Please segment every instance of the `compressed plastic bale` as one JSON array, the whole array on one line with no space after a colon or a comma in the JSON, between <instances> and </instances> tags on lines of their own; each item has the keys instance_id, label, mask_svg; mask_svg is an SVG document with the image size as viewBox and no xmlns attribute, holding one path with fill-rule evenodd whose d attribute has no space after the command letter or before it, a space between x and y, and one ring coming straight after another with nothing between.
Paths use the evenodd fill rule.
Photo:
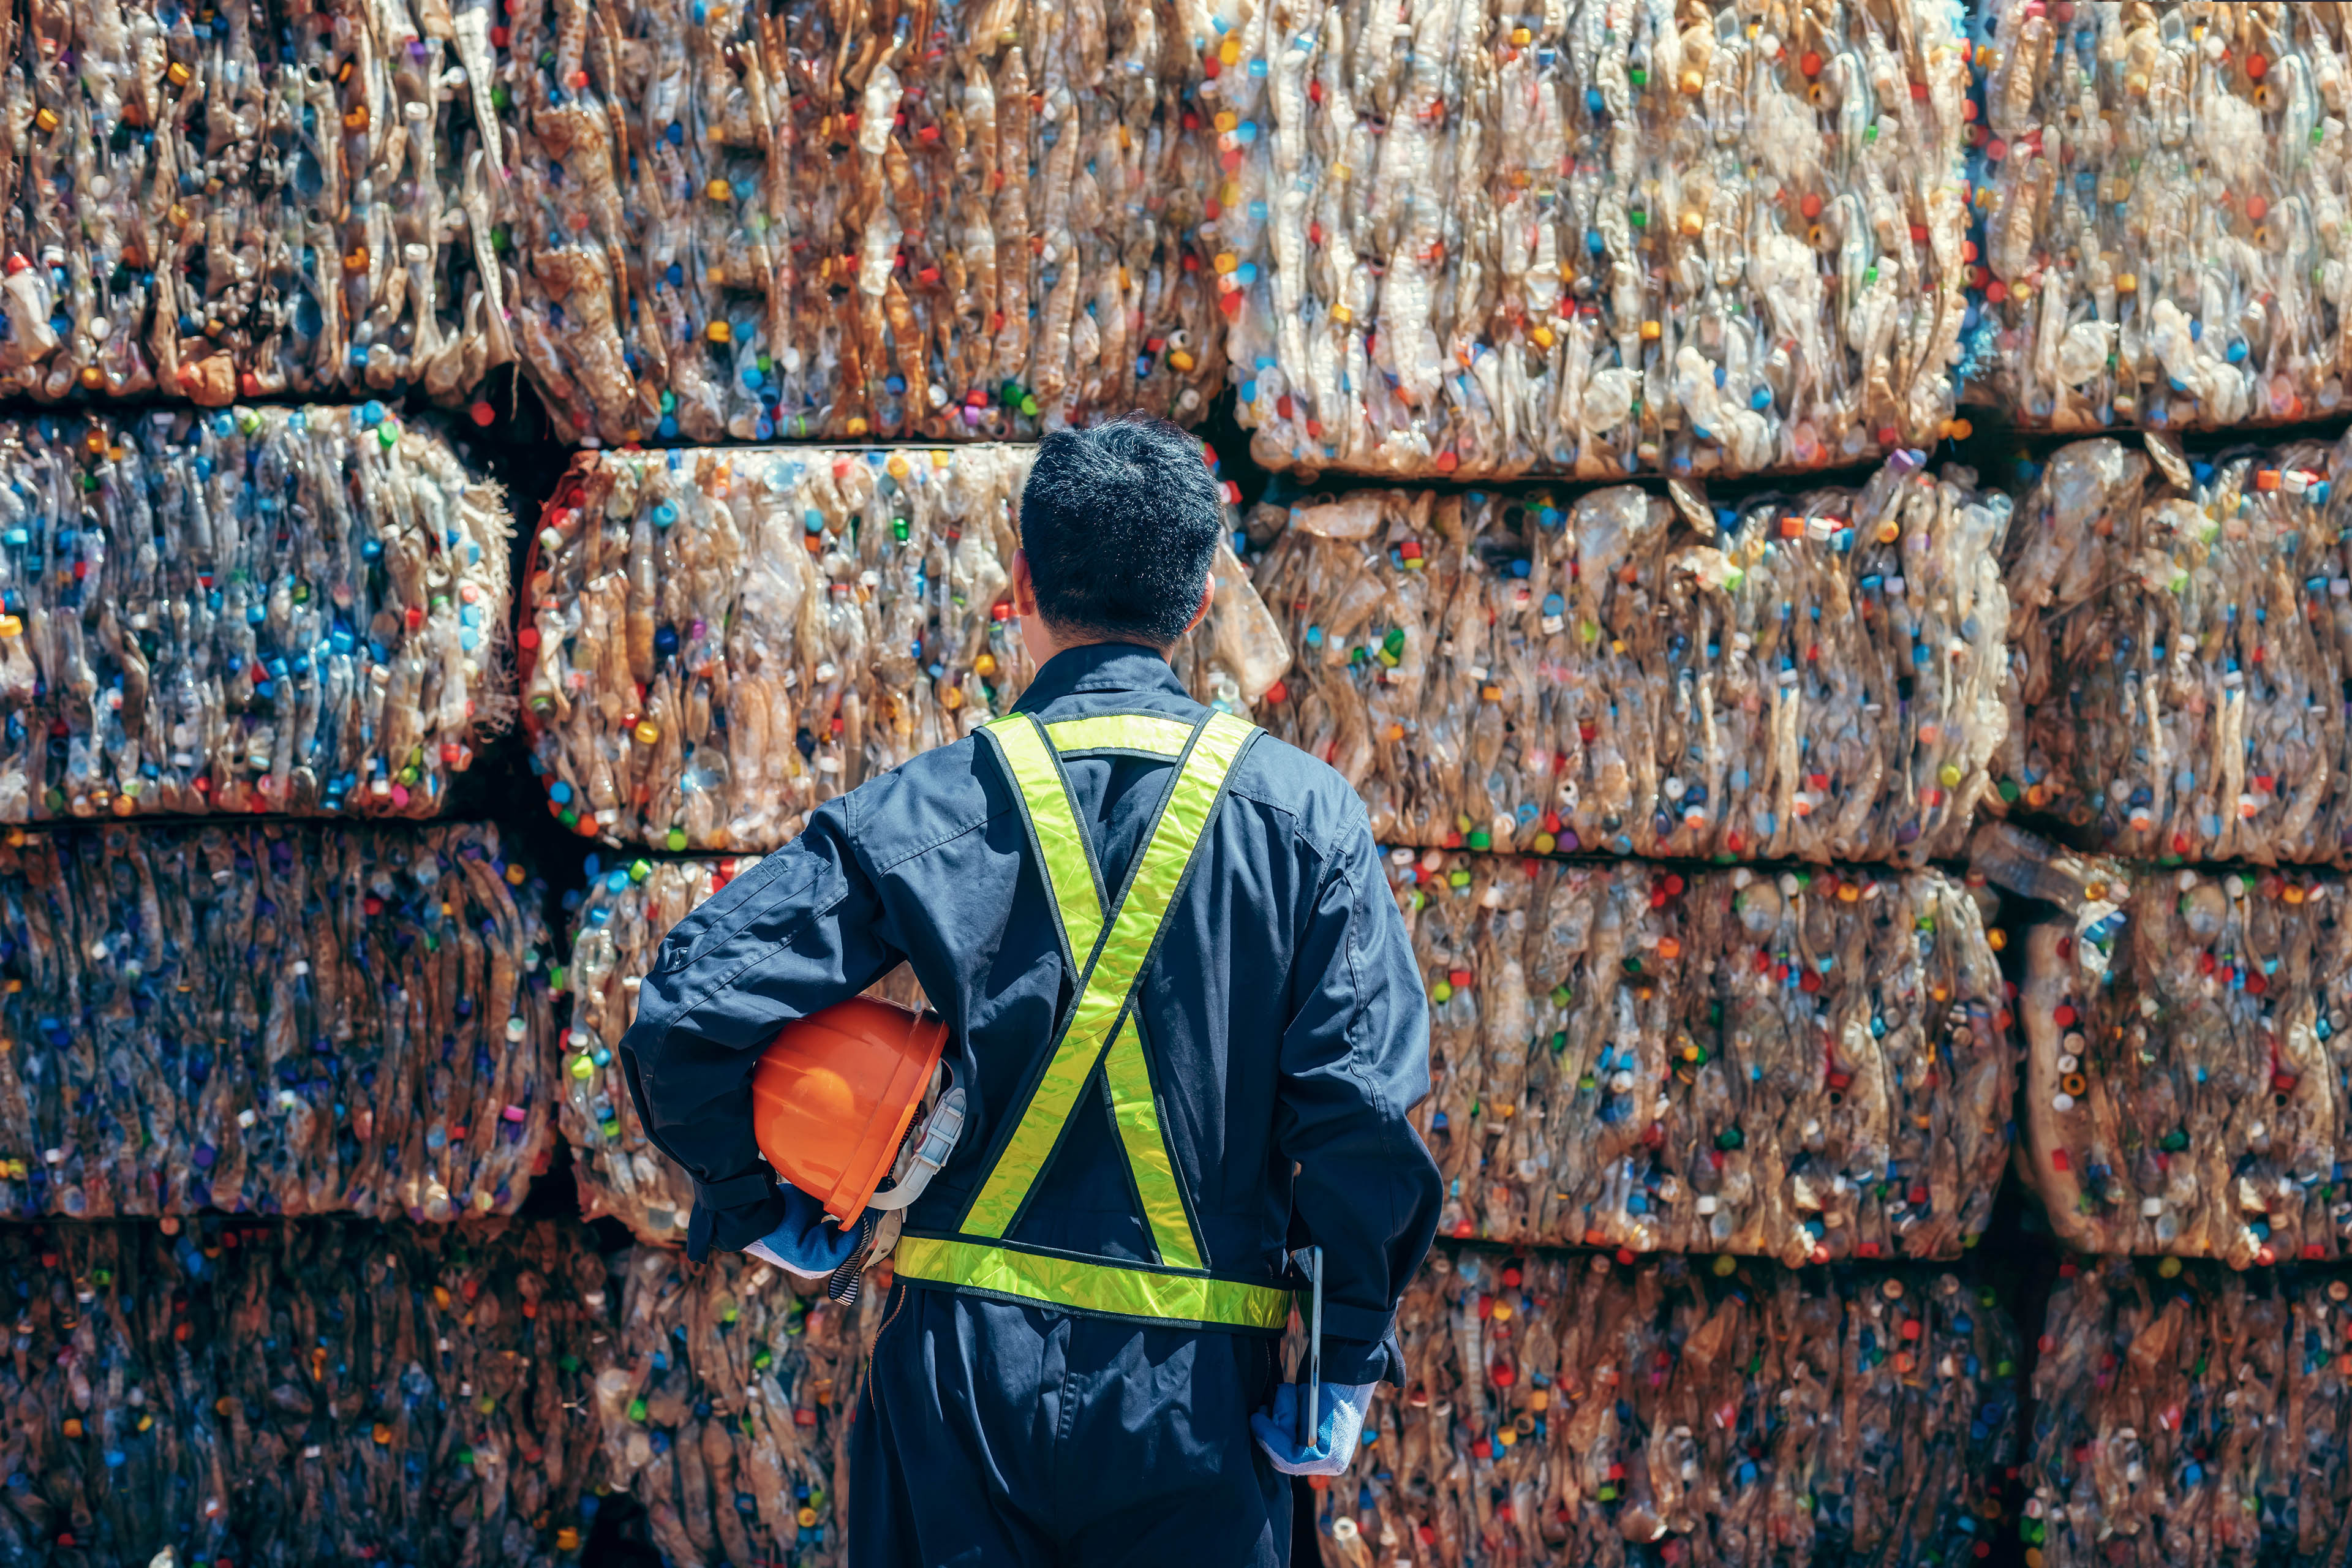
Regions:
<instances>
[{"instance_id":1,"label":"compressed plastic bale","mask_svg":"<svg viewBox=\"0 0 2352 1568\"><path fill-rule=\"evenodd\" d=\"M492 1561L549 1566L578 1546L583 1488L597 1483L600 1455L586 1355L604 1312L593 1306L604 1270L581 1226L490 1221L425 1233L348 1222L232 1226L208 1220L160 1226L79 1226L0 1231L0 1289L16 1329L16 1356L0 1363L0 1449L12 1479L0 1492L0 1547L14 1563L327 1562L375 1556L429 1568Z\"/></svg>"},{"instance_id":2,"label":"compressed plastic bale","mask_svg":"<svg viewBox=\"0 0 2352 1568\"><path fill-rule=\"evenodd\" d=\"M1377 1390L1358 1459L1318 1495L1322 1560L1352 1567L1571 1563L1641 1568L1701 1562L1736 1568L1969 1561L2002 1511L2003 1468L2015 1460L2016 1331L1995 1292L1931 1270L1795 1270L1731 1260L1526 1258L1440 1247L1409 1287L1397 1320L1405 1362L1403 1391Z\"/></svg>"},{"instance_id":3,"label":"compressed plastic bale","mask_svg":"<svg viewBox=\"0 0 2352 1568\"><path fill-rule=\"evenodd\" d=\"M1961 159L1969 80L1959 7L1917 0L1832 8L1580 5L1524 14L1493 3L1419 8L1407 17L1370 0L1266 7L1226 2L1223 71L1202 87L1241 163L1221 192L1213 239L1241 419L1265 467L1464 478L1543 473L1610 479L1640 469L1682 474L1819 468L1933 441L1951 430L1967 289L1968 192Z\"/></svg>"},{"instance_id":4,"label":"compressed plastic bale","mask_svg":"<svg viewBox=\"0 0 2352 1568\"><path fill-rule=\"evenodd\" d=\"M1998 563L2010 503L1959 468L1933 479L1906 453L1863 486L1712 508L1686 489L1674 501L1626 486L1564 500L1552 495L1368 490L1303 501L1282 519L1261 504L1257 527L1287 525L1257 567L1255 581L1298 656L1266 726L1338 768L1365 796L1376 836L1397 844L1684 857L1919 863L1960 850L2008 726L2007 600Z\"/></svg>"},{"instance_id":5,"label":"compressed plastic bale","mask_svg":"<svg viewBox=\"0 0 2352 1568\"><path fill-rule=\"evenodd\" d=\"M1413 1114L1447 1182L1440 1234L1507 1242L1767 1256L1792 1264L1853 1258L1954 1258L1984 1230L2008 1150L2014 1063L2000 974L1977 896L1938 871L1682 872L1635 863L1599 866L1396 849L1389 864L1432 997L1433 1093Z\"/></svg>"},{"instance_id":6,"label":"compressed plastic bale","mask_svg":"<svg viewBox=\"0 0 2352 1568\"><path fill-rule=\"evenodd\" d=\"M755 1259L727 1253L693 1266L676 1251L639 1247L617 1265L622 1289L617 1331L594 1347L595 1412L603 1435L604 1477L645 1507L652 1542L677 1568L770 1562L830 1568L843 1563L849 1430L863 1384L867 1350L885 1323L887 1290L869 1290L856 1306L840 1306Z\"/></svg>"},{"instance_id":7,"label":"compressed plastic bale","mask_svg":"<svg viewBox=\"0 0 2352 1568\"><path fill-rule=\"evenodd\" d=\"M522 691L534 768L547 782L551 811L583 836L675 849L770 851L797 834L809 811L861 783L1010 710L1032 675L1010 599L1019 490L1034 448L992 446L949 450L783 450L592 454L577 458L541 518L525 587ZM1221 544L1215 603L1202 629L1178 645L1172 663L1194 696L1245 716L1288 667L1289 650L1238 561Z\"/></svg>"},{"instance_id":8,"label":"compressed plastic bale","mask_svg":"<svg viewBox=\"0 0 2352 1568\"><path fill-rule=\"evenodd\" d=\"M1981 8L1984 124L1982 296L1987 322L1970 357L1994 397L2018 423L2085 433L2113 424L2219 428L2322 417L2345 404L2343 340L2352 275L2314 241L2352 195L2352 150L2345 131L2351 44L2343 17L2328 6L2074 5L2068 14L2020 0L1991 0Z\"/></svg>"},{"instance_id":9,"label":"compressed plastic bale","mask_svg":"<svg viewBox=\"0 0 2352 1568\"><path fill-rule=\"evenodd\" d=\"M510 524L500 488L467 468L447 437L370 404L362 407L263 408L0 420L0 821L210 812L430 816L444 805L452 774L469 767L486 733L513 711L506 674Z\"/></svg>"},{"instance_id":10,"label":"compressed plastic bale","mask_svg":"<svg viewBox=\"0 0 2352 1568\"><path fill-rule=\"evenodd\" d=\"M682 1247L694 1204L693 1184L684 1170L656 1149L648 1139L616 1057L620 1044L634 1018L639 985L656 963L661 942L687 913L759 862L759 856L656 862L639 859L607 869L596 856L588 858L589 886L579 908L564 982L573 999L560 1064L563 1089L559 1128L572 1149L583 1217L618 1217L643 1242ZM903 964L867 993L918 1010L928 1001Z\"/></svg>"},{"instance_id":11,"label":"compressed plastic bale","mask_svg":"<svg viewBox=\"0 0 2352 1568\"><path fill-rule=\"evenodd\" d=\"M2352 1484L2339 1458L2352 1420L2352 1358L2343 1353L2352 1317L2352 1285L2341 1270L2297 1268L2237 1273L2211 1264L2108 1260L2065 1265L2050 1302L2032 1386L2036 1412L2023 1536L2047 1568L2191 1568L2255 1563L2297 1568L2340 1563L2352 1548Z\"/></svg>"},{"instance_id":12,"label":"compressed plastic bale","mask_svg":"<svg viewBox=\"0 0 2352 1568\"><path fill-rule=\"evenodd\" d=\"M544 888L504 855L492 826L325 829L276 823L16 835L0 856L0 1214L89 1218L199 1212L308 1215L341 1212L433 1220L518 1209L551 1154L555 1117L547 1057L556 1032L547 970L557 958L539 909Z\"/></svg>"},{"instance_id":13,"label":"compressed plastic bale","mask_svg":"<svg viewBox=\"0 0 2352 1568\"><path fill-rule=\"evenodd\" d=\"M1129 5L1011 0L942 11L928 6L856 8L793 0L770 12L648 0L597 8L582 0L527 1L509 9L514 172L506 194L520 258L514 332L522 363L564 437L608 440L1005 439L1140 408L1190 421L1203 415L1223 365L1213 290L1191 238L1214 190L1213 146L1181 98L1192 60L1180 8L1162 0Z\"/></svg>"},{"instance_id":14,"label":"compressed plastic bale","mask_svg":"<svg viewBox=\"0 0 2352 1568\"><path fill-rule=\"evenodd\" d=\"M58 5L24 15L5 38L11 86L8 147L1 152L0 395L163 397L222 406L234 399L415 390L453 402L514 354L506 324L511 285L496 255L493 214L504 152L493 112L492 7L483 0L428 0L416 9L283 0L216 12L150 0L121 5Z\"/></svg>"},{"instance_id":15,"label":"compressed plastic bale","mask_svg":"<svg viewBox=\"0 0 2352 1568\"><path fill-rule=\"evenodd\" d=\"M2342 1061L2352 963L2342 879L2304 869L2154 868L2055 851L2020 834L1989 828L1976 863L1999 880L2029 867L2058 910L2030 930L2019 1006L2028 1047L2022 1106L2027 1164L2059 1238L2083 1252L2218 1258L2236 1268L2352 1253L2352 1212L2338 1174L2352 1156L2352 1082Z\"/></svg>"},{"instance_id":16,"label":"compressed plastic bale","mask_svg":"<svg viewBox=\"0 0 2352 1568\"><path fill-rule=\"evenodd\" d=\"M2107 438L2066 445L2049 458L2010 534L2007 575L2025 727L2004 761L2003 795L2063 821L2090 847L2131 858L2352 864L2352 728L2343 700L2352 660L2352 560L2341 538L2352 515L2334 488L2338 474L2352 471L2352 447L2311 443L2192 463L2154 435L2144 451Z\"/></svg>"}]
</instances>

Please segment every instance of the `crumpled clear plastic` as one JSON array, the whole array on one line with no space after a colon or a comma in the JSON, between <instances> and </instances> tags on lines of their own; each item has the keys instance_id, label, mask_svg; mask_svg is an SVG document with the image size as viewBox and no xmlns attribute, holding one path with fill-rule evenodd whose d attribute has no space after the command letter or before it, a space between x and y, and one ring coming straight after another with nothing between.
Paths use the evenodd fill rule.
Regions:
<instances>
[{"instance_id":1,"label":"crumpled clear plastic","mask_svg":"<svg viewBox=\"0 0 2352 1568\"><path fill-rule=\"evenodd\" d=\"M842 1524L849 1431L863 1384L867 1350L885 1323L889 1265L877 1265L877 1285L852 1307L833 1303L817 1289L748 1257L720 1253L703 1265L689 1265L677 1251L638 1247L615 1264L620 1300L616 1331L592 1348L595 1416L602 1433L602 1474L645 1506L652 1543L677 1568L771 1563L834 1568L845 1562Z\"/></svg>"},{"instance_id":2,"label":"crumpled clear plastic","mask_svg":"<svg viewBox=\"0 0 2352 1568\"><path fill-rule=\"evenodd\" d=\"M159 397L221 406L235 399L415 391L455 404L514 353L506 319L513 296L494 220L505 154L494 109L493 9L488 0L421 0L415 7L282 0L218 9L171 0L43 4L23 10L5 40L10 89L0 121L0 395Z\"/></svg>"},{"instance_id":3,"label":"crumpled clear plastic","mask_svg":"<svg viewBox=\"0 0 2352 1568\"><path fill-rule=\"evenodd\" d=\"M1961 156L1969 79L1960 6L1930 0L1837 7L1632 4L1393 6L1381 0L1214 0L1221 71L1201 88L1228 166L1212 237L1241 418L1265 467L1409 476L1750 472L1846 464L1950 434L1966 310L1968 201Z\"/></svg>"},{"instance_id":4,"label":"crumpled clear plastic","mask_svg":"<svg viewBox=\"0 0 2352 1568\"><path fill-rule=\"evenodd\" d=\"M2001 979L1977 892L1937 871L1679 871L1632 862L1600 866L1397 848L1388 865L1431 996L1432 1093L1412 1114L1446 1182L1439 1234L1503 1242L1767 1256L1791 1265L1848 1259L1955 1258L1985 1229L2009 1149L2015 1062Z\"/></svg>"},{"instance_id":5,"label":"crumpled clear plastic","mask_svg":"<svg viewBox=\"0 0 2352 1568\"><path fill-rule=\"evenodd\" d=\"M467 468L449 438L372 404L362 406L152 412L121 418L47 415L0 421L0 821L206 812L430 816L442 807L452 773L470 766L478 742L513 710L505 664L509 616L509 518L500 487Z\"/></svg>"},{"instance_id":6,"label":"crumpled clear plastic","mask_svg":"<svg viewBox=\"0 0 2352 1568\"><path fill-rule=\"evenodd\" d=\"M2352 673L2352 553L2342 539L2348 515L2334 484L2352 469L2352 443L2309 444L2191 462L2153 434L2145 452L2109 438L2070 444L2054 453L2022 502L2008 542L2007 574L2024 728L2002 761L2001 796L2063 820L2091 847L2130 858L2352 864L2352 727L2344 706L2345 678Z\"/></svg>"},{"instance_id":7,"label":"crumpled clear plastic","mask_svg":"<svg viewBox=\"0 0 2352 1568\"><path fill-rule=\"evenodd\" d=\"M1376 837L1400 844L1675 857L1918 863L1959 852L2008 725L2007 599L1998 562L2011 506L1957 467L1936 479L1906 452L1862 486L1713 507L1684 486L1673 500L1628 486L1582 495L1365 490L1308 500L1283 515L1261 503L1256 531L1282 531L1255 570L1260 593L1286 627L1298 662L1259 721L1337 768L1366 798Z\"/></svg>"},{"instance_id":8,"label":"crumpled clear plastic","mask_svg":"<svg viewBox=\"0 0 2352 1568\"><path fill-rule=\"evenodd\" d=\"M2342 1257L2352 1251L2352 1202L2342 1183L2352 1156L2352 1079L2344 1061L2348 1017L2337 1009L2352 980L2352 927L2345 923L2342 878L2301 868L2138 867L2051 848L2011 829L1977 864L1993 880L2015 883L2014 865L2032 868L2058 910L2025 933L2026 964L2018 1004L2028 1047L2021 1104L2026 1167L2060 1239L2086 1253L2217 1258L2235 1268Z\"/></svg>"},{"instance_id":9,"label":"crumpled clear plastic","mask_svg":"<svg viewBox=\"0 0 2352 1568\"><path fill-rule=\"evenodd\" d=\"M1181 95L1196 66L1176 4L988 0L958 8L855 9L796 0L768 9L670 0L519 0L506 10L514 167L503 197L520 258L513 331L522 363L566 439L1004 439L1139 408L1193 422L1223 378L1213 288L1191 239L1213 185L1213 153Z\"/></svg>"},{"instance_id":10,"label":"crumpled clear plastic","mask_svg":"<svg viewBox=\"0 0 2352 1568\"><path fill-rule=\"evenodd\" d=\"M614 865L593 854L587 859L588 886L579 903L563 984L572 995L570 1022L562 1038L560 1131L570 1145L583 1218L617 1217L643 1242L681 1247L695 1202L691 1179L648 1141L617 1058L619 1045L635 1017L639 984L655 965L660 942L686 914L760 861L757 856L654 862L640 858ZM917 1010L929 1005L908 969L902 965L867 993Z\"/></svg>"},{"instance_id":11,"label":"crumpled clear plastic","mask_svg":"<svg viewBox=\"0 0 2352 1568\"><path fill-rule=\"evenodd\" d=\"M714 449L587 454L577 458L543 513L524 587L521 690L534 769L547 783L551 812L582 836L671 849L772 851L796 835L808 812L859 784L1010 710L1032 674L1010 598L1019 489L1034 448L982 445L953 449ZM1212 617L1175 651L1175 670L1200 700L1247 716L1289 665L1288 648L1239 562L1221 544Z\"/></svg>"},{"instance_id":12,"label":"crumpled clear plastic","mask_svg":"<svg viewBox=\"0 0 2352 1568\"><path fill-rule=\"evenodd\" d=\"M1321 1560L1351 1568L1567 1563L1651 1568L1696 1563L1747 1568L1970 1562L2001 1520L2004 1468L2014 1462L2019 1338L1996 1291L1929 1269L1793 1270L1737 1259L1529 1258L1439 1247L1408 1289L1396 1322L1406 1364L1402 1390L1379 1388L1356 1461L1318 1496Z\"/></svg>"},{"instance_id":13,"label":"crumpled clear plastic","mask_svg":"<svg viewBox=\"0 0 2352 1568\"><path fill-rule=\"evenodd\" d=\"M491 1220L424 1230L357 1222L263 1223L206 1220L0 1228L0 1308L14 1329L14 1355L0 1359L1 1560L22 1564L383 1562L434 1568L494 1563L541 1568L576 1560L601 1464L589 1354L610 1320L593 1236L579 1226Z\"/></svg>"},{"instance_id":14,"label":"crumpled clear plastic","mask_svg":"<svg viewBox=\"0 0 2352 1568\"><path fill-rule=\"evenodd\" d=\"M2065 1263L2050 1301L2032 1385L2035 1413L2022 1534L2046 1568L2209 1568L2246 1563L2309 1568L2342 1562L2347 1546L2347 1473L2336 1458L2352 1418L2352 1364L2344 1352L2352 1286L2342 1270L2294 1268L2240 1273L2210 1264L2106 1260Z\"/></svg>"},{"instance_id":15,"label":"crumpled clear plastic","mask_svg":"<svg viewBox=\"0 0 2352 1568\"><path fill-rule=\"evenodd\" d=\"M540 911L545 888L503 853L494 826L328 827L268 824L11 833L0 852L0 1215L82 1219L221 1211L261 1215L354 1214L434 1221L518 1210L551 1153L557 1114L548 1068L557 1034L549 973L558 958Z\"/></svg>"},{"instance_id":16,"label":"crumpled clear plastic","mask_svg":"<svg viewBox=\"0 0 2352 1568\"><path fill-rule=\"evenodd\" d=\"M1993 396L2019 424L2084 433L2112 425L2221 428L2325 417L2344 408L2352 266L2330 248L2352 199L2352 141L2346 131L2352 47L2344 19L2329 5L2043 5L2041 0L1989 0L1978 8L1985 110L1974 167L1987 243L1973 279L1983 291L1990 337L1978 357Z\"/></svg>"}]
</instances>

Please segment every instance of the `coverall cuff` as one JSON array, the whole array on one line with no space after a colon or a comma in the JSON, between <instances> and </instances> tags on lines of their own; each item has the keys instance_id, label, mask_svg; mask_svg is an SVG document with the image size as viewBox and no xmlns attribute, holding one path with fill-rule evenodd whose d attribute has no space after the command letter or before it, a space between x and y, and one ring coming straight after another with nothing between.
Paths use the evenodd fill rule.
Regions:
<instances>
[{"instance_id":1,"label":"coverall cuff","mask_svg":"<svg viewBox=\"0 0 2352 1568\"><path fill-rule=\"evenodd\" d=\"M767 1237L785 1221L788 1202L763 1166L758 1173L717 1183L695 1182L697 1199L688 1229L687 1250L689 1261L701 1262L712 1249L737 1252Z\"/></svg>"},{"instance_id":2,"label":"coverall cuff","mask_svg":"<svg viewBox=\"0 0 2352 1568\"><path fill-rule=\"evenodd\" d=\"M1402 1387L1403 1362L1401 1346L1393 1331L1378 1342L1336 1338L1327 1334L1322 1344L1321 1380L1328 1384L1355 1386L1384 1382Z\"/></svg>"},{"instance_id":3,"label":"coverall cuff","mask_svg":"<svg viewBox=\"0 0 2352 1568\"><path fill-rule=\"evenodd\" d=\"M1335 1339L1375 1345L1390 1338L1394 1331L1394 1311L1349 1305L1332 1300L1326 1295L1323 1321L1327 1344ZM1306 1305L1302 1296L1301 1308Z\"/></svg>"}]
</instances>

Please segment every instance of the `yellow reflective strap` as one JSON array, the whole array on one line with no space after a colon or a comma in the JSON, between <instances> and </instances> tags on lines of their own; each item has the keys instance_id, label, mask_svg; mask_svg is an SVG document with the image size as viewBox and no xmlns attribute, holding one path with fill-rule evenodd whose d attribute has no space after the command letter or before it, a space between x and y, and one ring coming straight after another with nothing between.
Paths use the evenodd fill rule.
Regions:
<instances>
[{"instance_id":1,"label":"yellow reflective strap","mask_svg":"<svg viewBox=\"0 0 2352 1568\"><path fill-rule=\"evenodd\" d=\"M1063 753L1105 749L1143 752L1173 758L1181 756L1193 727L1178 720L1143 714L1117 714L1063 721L1048 724L1047 731L1055 750Z\"/></svg>"},{"instance_id":2,"label":"yellow reflective strap","mask_svg":"<svg viewBox=\"0 0 2352 1568\"><path fill-rule=\"evenodd\" d=\"M1156 1249L1162 1262L1176 1268L1198 1270L1203 1267L1160 1123L1146 1058L1131 1011L1125 1018L1103 1063L1114 1117Z\"/></svg>"},{"instance_id":3,"label":"yellow reflective strap","mask_svg":"<svg viewBox=\"0 0 2352 1568\"><path fill-rule=\"evenodd\" d=\"M948 1239L901 1236L892 1258L896 1278L952 1287L1057 1308L1145 1320L1276 1332L1286 1327L1294 1294L1286 1289L1168 1272L1127 1263L1097 1263L1007 1247Z\"/></svg>"},{"instance_id":4,"label":"yellow reflective strap","mask_svg":"<svg viewBox=\"0 0 2352 1568\"><path fill-rule=\"evenodd\" d=\"M1202 724L1177 776L1052 1058L1012 1133L972 1201L961 1228L971 1234L998 1238L1007 1232L1056 1143L1117 1025L1221 793L1225 776L1253 731L1252 725L1230 715L1215 712ZM1034 816L1042 803L1024 791ZM1078 831L1073 812L1068 829ZM1048 831L1039 824L1041 842Z\"/></svg>"},{"instance_id":5,"label":"yellow reflective strap","mask_svg":"<svg viewBox=\"0 0 2352 1568\"><path fill-rule=\"evenodd\" d=\"M1034 721L1026 714L1015 713L983 725L996 742L1023 797L1027 818L1043 858L1049 900L1066 941L1072 968L1083 971L1091 957L1103 923L1101 896L1082 830L1054 757Z\"/></svg>"}]
</instances>

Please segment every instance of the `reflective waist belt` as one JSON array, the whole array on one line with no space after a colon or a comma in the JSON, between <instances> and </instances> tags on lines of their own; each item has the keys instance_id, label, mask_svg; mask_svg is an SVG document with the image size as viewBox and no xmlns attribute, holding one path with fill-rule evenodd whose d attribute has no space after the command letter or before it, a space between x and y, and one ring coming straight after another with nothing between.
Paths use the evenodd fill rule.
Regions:
<instances>
[{"instance_id":1,"label":"reflective waist belt","mask_svg":"<svg viewBox=\"0 0 2352 1568\"><path fill-rule=\"evenodd\" d=\"M1150 715L1115 715L1045 726L1021 713L982 726L1015 788L1066 960L1081 979L1076 998L1026 1087L1020 1106L993 1139L985 1173L952 1237L909 1235L898 1244L896 1272L908 1279L1097 1314L1278 1332L1290 1308L1286 1288L1211 1274L1182 1179L1168 1145L1145 1033L1133 1010L1138 985L1221 801L1230 772L1256 732L1249 723L1214 712L1194 727ZM1043 1251L1006 1241L1091 1086L1108 1108L1139 1194L1158 1266ZM1061 763L1061 754L1098 749L1179 758L1148 837L1116 900L1107 900L1093 847L1083 830Z\"/></svg>"},{"instance_id":2,"label":"reflective waist belt","mask_svg":"<svg viewBox=\"0 0 2352 1568\"><path fill-rule=\"evenodd\" d=\"M982 1295L1096 1315L1273 1333L1283 1331L1293 1305L1290 1289L1151 1268L1119 1261L1091 1260L981 1241L908 1236L899 1240L893 1260L897 1277Z\"/></svg>"}]
</instances>

